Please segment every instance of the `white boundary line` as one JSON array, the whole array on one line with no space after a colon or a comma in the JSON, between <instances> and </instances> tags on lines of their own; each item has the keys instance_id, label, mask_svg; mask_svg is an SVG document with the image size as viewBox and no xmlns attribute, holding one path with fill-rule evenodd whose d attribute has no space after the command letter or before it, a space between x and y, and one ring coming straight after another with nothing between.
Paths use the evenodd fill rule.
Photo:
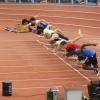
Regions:
<instances>
[{"instance_id":1,"label":"white boundary line","mask_svg":"<svg viewBox=\"0 0 100 100\"><path fill-rule=\"evenodd\" d=\"M20 88L12 88L15 90L20 90L33 89L49 89L50 87L54 88L52 87L56 88L54 87L60 88L64 87L60 85L55 86L54 84L53 86L49 86L45 87L47 86L43 87L32 87Z\"/></svg>"},{"instance_id":2,"label":"white boundary line","mask_svg":"<svg viewBox=\"0 0 100 100\"><path fill-rule=\"evenodd\" d=\"M72 65L66 62L60 57L56 54L55 55L60 59L67 65L79 74L88 81L92 81L90 79L78 71L78 70L71 66Z\"/></svg>"},{"instance_id":3,"label":"white boundary line","mask_svg":"<svg viewBox=\"0 0 100 100\"><path fill-rule=\"evenodd\" d=\"M56 18L54 17L58 18L62 18L71 19L81 20L94 21L98 21L96 22L100 21L100 20L92 19L81 18L73 17L68 17L58 16L54 16L42 15L37 15L37 17L52 17ZM10 14L0 13L0 15L4 15L15 16L27 16L32 17L32 15L24 14Z\"/></svg>"},{"instance_id":4,"label":"white boundary line","mask_svg":"<svg viewBox=\"0 0 100 100\"><path fill-rule=\"evenodd\" d=\"M49 86L45 87L47 86L43 87L29 87L23 88L25 87L21 88L15 88L14 86L13 90L22 90L35 89L49 89L51 86L51 88L55 88L59 89L60 88L64 88L64 86L62 85L58 85L54 86L56 85L52 85L50 86ZM87 86L86 84L83 85L77 86L83 89L84 87L88 87ZM1 92L3 90L1 89L0 89Z\"/></svg>"},{"instance_id":5,"label":"white boundary line","mask_svg":"<svg viewBox=\"0 0 100 100\"><path fill-rule=\"evenodd\" d=\"M59 73L59 72L67 72L70 71L70 72L73 72L73 69L72 70L66 70L66 69L63 70L63 69L59 69L57 70L57 68L53 68L56 69L57 71L53 71L53 69L51 69L51 72L50 69L47 68L48 70L45 70L45 71L36 71L36 72L31 72L30 70L29 72L22 72L22 71L21 72L19 71L17 72L18 71L14 72L14 71L11 71L11 72L4 72L2 73L1 71L0 74L28 74L28 73L31 74L32 73L34 74L34 73L47 73L50 72L50 73L55 73L56 72L56 73ZM79 69L79 71L82 71L82 72L89 72L85 70ZM33 65L32 67L22 67L22 68L33 68L33 71L34 71ZM7 66L7 67L0 67L0 68L10 68L10 66ZM16 68L15 66L14 67L11 67L11 68ZM78 67L81 68L81 67ZM42 68L44 68L42 67ZM74 65L75 66L75 65ZM37 66L36 67L37 67ZM19 68L19 67L18 67ZM21 68L21 67L20 67ZM40 67L39 67L40 68ZM45 68L46 69L46 68ZM37 69L38 70L38 69ZM48 71L49 70L49 71Z\"/></svg>"},{"instance_id":6,"label":"white boundary line","mask_svg":"<svg viewBox=\"0 0 100 100\"><path fill-rule=\"evenodd\" d=\"M68 72L68 71L72 72L74 70L60 70L58 71L42 71L32 72L28 71L30 72L22 72L18 71L20 72L15 71L17 72L13 72L1 73L0 71L0 74L31 74L44 73L59 73ZM28 68L28 67L27 66L27 68Z\"/></svg>"},{"instance_id":7,"label":"white boundary line","mask_svg":"<svg viewBox=\"0 0 100 100\"><path fill-rule=\"evenodd\" d=\"M57 80L68 80L69 82L74 80L71 78L73 77L69 78L64 78L60 77L62 78L57 77L55 78L46 78L42 79L44 78L40 79L35 78L37 79L33 78L35 79L22 79L18 80L20 79L16 80L18 79L14 80L10 80L13 82L20 82L33 81L44 81ZM81 81L80 82L85 80L81 80L83 79L80 77L75 77L73 78L77 78ZM1 80L0 83L2 82Z\"/></svg>"},{"instance_id":8,"label":"white boundary line","mask_svg":"<svg viewBox=\"0 0 100 100\"><path fill-rule=\"evenodd\" d=\"M45 86L41 87L43 86L37 87L32 86L34 87L29 87L23 88L25 87L21 88L17 88L13 87L13 90L26 90L31 89L29 90L33 89L31 90L36 89L49 89L50 87L53 88L58 87L56 88L60 88L64 87L60 85L54 86L56 85L53 85L49 86ZM82 85L82 87L85 87L87 85ZM1 92L3 90L1 89L0 89ZM81 86L80 85L80 87L81 87ZM33 95L34 97L34 94ZM37 93L37 95L38 95L38 94ZM41 95L41 94L40 93L40 95ZM45 94L44 93L44 95L45 95Z\"/></svg>"},{"instance_id":9,"label":"white boundary line","mask_svg":"<svg viewBox=\"0 0 100 100\"><path fill-rule=\"evenodd\" d=\"M48 11L53 12L60 12L58 11L66 13L68 12L75 13L82 13L91 14L95 14L99 15L100 13L92 12L91 12L83 11L85 12L81 11L70 11L58 10L47 10L43 9L45 10L39 9L26 9L26 11L30 11L31 10L32 11L37 10L41 11L45 11L50 12ZM13 11L17 10L22 11L24 10L25 12L25 9L17 9L5 8L0 8L0 10L9 10Z\"/></svg>"},{"instance_id":10,"label":"white boundary line","mask_svg":"<svg viewBox=\"0 0 100 100\"><path fill-rule=\"evenodd\" d=\"M42 65L37 65L31 66L33 65L25 66L17 66L13 65L15 66L0 66L0 68L33 68L34 71L34 67L38 67L48 69L46 64L44 67L39 67ZM65 67L61 68L64 69L64 68ZM53 68L50 69L52 70ZM55 68L54 69L58 69L56 68ZM49 64L49 66L50 66L50 65ZM58 66L58 68L59 68L59 67ZM37 70L37 69L36 68L36 70Z\"/></svg>"},{"instance_id":11,"label":"white boundary line","mask_svg":"<svg viewBox=\"0 0 100 100\"><path fill-rule=\"evenodd\" d=\"M59 89L60 88L64 88L64 86L62 85L58 85L54 86L56 85L52 85L50 86L49 86L45 87L47 86L43 87L29 87L23 88L25 87L21 88L15 88L14 86L13 90L22 90L35 89L49 89L51 86L51 88L55 88ZM88 86L85 84L83 85L78 86L78 87L83 88ZM0 89L1 92L3 90L1 89Z\"/></svg>"},{"instance_id":12,"label":"white boundary line","mask_svg":"<svg viewBox=\"0 0 100 100\"><path fill-rule=\"evenodd\" d=\"M68 17L56 16L51 16L45 15L41 15L37 17L43 17L41 16L45 17L49 17L53 18L51 17L58 18L63 18L70 19L81 20L94 21L100 21L100 20L92 19L81 18L73 17Z\"/></svg>"},{"instance_id":13,"label":"white boundary line","mask_svg":"<svg viewBox=\"0 0 100 100\"><path fill-rule=\"evenodd\" d=\"M29 65L28 67L24 66L0 66L0 68L28 68L29 67L30 69Z\"/></svg>"},{"instance_id":14,"label":"white boundary line","mask_svg":"<svg viewBox=\"0 0 100 100\"><path fill-rule=\"evenodd\" d=\"M49 89L50 87L55 88L55 87L60 88L64 87L60 85L54 86L56 85L50 85L52 86L49 86L45 87L47 86L41 87L42 86L38 87L33 87L35 86L31 87L29 87L23 88L25 87L21 88L15 88L14 86L13 90L22 90L35 89ZM85 87L87 85L82 85L82 87ZM1 92L3 90L1 89L0 89ZM81 86L80 85L80 87L81 87ZM34 97L34 94L33 95ZM44 95L45 95L45 94L44 93Z\"/></svg>"},{"instance_id":15,"label":"white boundary line","mask_svg":"<svg viewBox=\"0 0 100 100\"><path fill-rule=\"evenodd\" d=\"M71 66L71 64L70 64L65 61L55 53L52 53L56 56L64 63L76 72L80 75L85 79L88 81L92 81L90 79L78 71L78 70ZM48 51L49 48L44 45L43 45ZM38 39L37 42L39 42L41 45L41 43Z\"/></svg>"},{"instance_id":16,"label":"white boundary line","mask_svg":"<svg viewBox=\"0 0 100 100\"><path fill-rule=\"evenodd\" d=\"M37 72L8 72L8 73L0 73L0 75L6 74L5 75L8 75L8 74L39 74L39 73L43 73L44 74L44 73L49 73L50 74L50 73L63 73L63 72L68 72L69 71L69 72L73 72L74 70L60 70L60 71L37 71ZM72 77L71 78L59 78L59 77L55 77L55 78L46 78L46 79L43 79L43 78L42 79L40 78L40 79L23 79L23 80L21 80L21 81L31 81L31 80L54 80L54 79L57 79L57 80L62 79L63 80L63 79L72 79ZM73 78L81 78L80 76L74 76ZM78 70L83 72L87 72L83 70ZM93 77L89 77L89 78L96 78L96 76ZM75 73L71 75L74 75ZM16 80L15 80L16 81ZM18 81L18 80L17 80ZM20 80L19 81L20 81Z\"/></svg>"}]
</instances>

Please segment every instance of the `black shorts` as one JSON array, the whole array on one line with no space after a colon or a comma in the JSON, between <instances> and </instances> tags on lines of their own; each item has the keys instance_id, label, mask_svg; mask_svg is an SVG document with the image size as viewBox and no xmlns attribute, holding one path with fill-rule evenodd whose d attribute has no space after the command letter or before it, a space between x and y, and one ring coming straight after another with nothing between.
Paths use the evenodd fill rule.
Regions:
<instances>
[{"instance_id":1,"label":"black shorts","mask_svg":"<svg viewBox=\"0 0 100 100\"><path fill-rule=\"evenodd\" d=\"M66 37L62 34L58 33L57 33L59 36L59 37L68 41L70 39Z\"/></svg>"},{"instance_id":2,"label":"black shorts","mask_svg":"<svg viewBox=\"0 0 100 100\"><path fill-rule=\"evenodd\" d=\"M42 33L44 29L38 26L37 27L37 34L41 34Z\"/></svg>"},{"instance_id":3,"label":"black shorts","mask_svg":"<svg viewBox=\"0 0 100 100\"><path fill-rule=\"evenodd\" d=\"M74 55L74 50L76 49L72 48L70 48L66 50L66 56L69 57Z\"/></svg>"},{"instance_id":4,"label":"black shorts","mask_svg":"<svg viewBox=\"0 0 100 100\"><path fill-rule=\"evenodd\" d=\"M86 59L86 57L84 56L78 56L78 60L81 61Z\"/></svg>"},{"instance_id":5,"label":"black shorts","mask_svg":"<svg viewBox=\"0 0 100 100\"><path fill-rule=\"evenodd\" d=\"M96 54L92 57L87 57L86 62L85 60L85 65L91 66L92 64L94 68L98 68L98 63L97 59Z\"/></svg>"},{"instance_id":6,"label":"black shorts","mask_svg":"<svg viewBox=\"0 0 100 100\"><path fill-rule=\"evenodd\" d=\"M50 40L50 44L53 44L57 42L55 41L59 41L59 38L55 39L51 41Z\"/></svg>"}]
</instances>

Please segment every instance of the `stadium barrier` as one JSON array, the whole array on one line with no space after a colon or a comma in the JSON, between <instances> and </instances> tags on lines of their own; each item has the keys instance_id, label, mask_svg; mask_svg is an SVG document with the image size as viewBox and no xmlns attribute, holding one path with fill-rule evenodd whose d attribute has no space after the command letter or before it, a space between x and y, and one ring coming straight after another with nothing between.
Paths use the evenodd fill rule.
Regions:
<instances>
[{"instance_id":1,"label":"stadium barrier","mask_svg":"<svg viewBox=\"0 0 100 100\"><path fill-rule=\"evenodd\" d=\"M56 3L61 4L62 3L67 4L65 3L76 4L93 4L100 5L100 0L0 0L0 3L34 3L32 4L37 3Z\"/></svg>"}]
</instances>

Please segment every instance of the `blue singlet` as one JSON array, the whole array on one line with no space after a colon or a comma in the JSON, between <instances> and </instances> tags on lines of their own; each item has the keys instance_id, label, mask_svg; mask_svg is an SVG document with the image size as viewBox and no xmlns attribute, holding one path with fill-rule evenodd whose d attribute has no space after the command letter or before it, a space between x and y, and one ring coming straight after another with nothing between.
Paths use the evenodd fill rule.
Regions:
<instances>
[{"instance_id":1,"label":"blue singlet","mask_svg":"<svg viewBox=\"0 0 100 100\"><path fill-rule=\"evenodd\" d=\"M95 51L87 48L83 48L80 54L81 56L92 57L97 53Z\"/></svg>"},{"instance_id":2,"label":"blue singlet","mask_svg":"<svg viewBox=\"0 0 100 100\"><path fill-rule=\"evenodd\" d=\"M40 21L39 27L44 29L45 28L49 25L48 24L46 21L42 21L41 23Z\"/></svg>"}]
</instances>

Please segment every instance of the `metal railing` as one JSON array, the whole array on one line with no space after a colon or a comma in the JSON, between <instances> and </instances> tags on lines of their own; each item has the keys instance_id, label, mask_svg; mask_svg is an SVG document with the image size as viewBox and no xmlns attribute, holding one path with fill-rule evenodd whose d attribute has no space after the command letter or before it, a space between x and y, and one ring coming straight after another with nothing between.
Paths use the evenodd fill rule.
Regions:
<instances>
[{"instance_id":1,"label":"metal railing","mask_svg":"<svg viewBox=\"0 0 100 100\"><path fill-rule=\"evenodd\" d=\"M0 3L60 3L58 4L63 3L79 4L95 4L100 5L100 0L0 0Z\"/></svg>"}]
</instances>

